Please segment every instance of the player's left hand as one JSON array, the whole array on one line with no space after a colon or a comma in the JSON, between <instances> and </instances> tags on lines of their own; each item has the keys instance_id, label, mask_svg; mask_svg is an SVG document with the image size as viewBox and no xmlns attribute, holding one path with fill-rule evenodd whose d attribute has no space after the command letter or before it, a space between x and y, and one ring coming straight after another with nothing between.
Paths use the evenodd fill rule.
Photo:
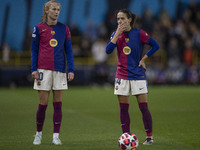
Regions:
<instances>
[{"instance_id":1,"label":"player's left hand","mask_svg":"<svg viewBox=\"0 0 200 150\"><path fill-rule=\"evenodd\" d=\"M141 60L140 61L138 67L143 67L146 71L146 67L145 60L149 57L145 54Z\"/></svg>"},{"instance_id":2,"label":"player's left hand","mask_svg":"<svg viewBox=\"0 0 200 150\"><path fill-rule=\"evenodd\" d=\"M141 67L142 66L146 71L146 65L144 61L142 59L139 63L139 67Z\"/></svg>"},{"instance_id":3,"label":"player's left hand","mask_svg":"<svg viewBox=\"0 0 200 150\"><path fill-rule=\"evenodd\" d=\"M68 81L72 81L74 78L74 73L70 72L69 72L67 77Z\"/></svg>"}]
</instances>

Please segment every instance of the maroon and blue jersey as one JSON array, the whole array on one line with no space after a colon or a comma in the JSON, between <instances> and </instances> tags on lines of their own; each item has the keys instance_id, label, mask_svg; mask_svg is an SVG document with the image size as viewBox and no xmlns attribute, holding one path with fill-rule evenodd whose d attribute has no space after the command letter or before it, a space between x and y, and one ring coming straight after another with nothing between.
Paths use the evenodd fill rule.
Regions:
<instances>
[{"instance_id":1,"label":"maroon and blue jersey","mask_svg":"<svg viewBox=\"0 0 200 150\"><path fill-rule=\"evenodd\" d=\"M115 44L111 42L107 45L106 49L106 53L111 54L114 49L117 45L118 66L117 67L116 78L124 79L129 80L146 80L145 69L142 67L138 67L140 61L142 57L144 45L148 44L152 46L152 48L147 54L148 56L152 55L155 51L159 49L159 46L155 40L149 36L146 32L141 29L132 28L129 32L123 32L119 37L116 44ZM115 33L115 32L111 35L111 40Z\"/></svg>"},{"instance_id":2,"label":"maroon and blue jersey","mask_svg":"<svg viewBox=\"0 0 200 150\"><path fill-rule=\"evenodd\" d=\"M55 25L50 26L43 22L34 27L32 35L32 42L31 63L31 71L37 71L37 69L44 69L48 70L59 71L65 73L66 71L66 62L65 55L66 53L68 68L68 72L74 72L73 52L72 51L71 36L69 28L65 25L59 22Z\"/></svg>"}]
</instances>

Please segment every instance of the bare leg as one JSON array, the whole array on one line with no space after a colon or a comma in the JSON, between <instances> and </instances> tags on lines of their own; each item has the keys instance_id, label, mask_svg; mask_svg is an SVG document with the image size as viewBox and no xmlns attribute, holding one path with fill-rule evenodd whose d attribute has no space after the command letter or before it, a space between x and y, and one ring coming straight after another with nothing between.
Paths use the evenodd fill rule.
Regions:
<instances>
[{"instance_id":1,"label":"bare leg","mask_svg":"<svg viewBox=\"0 0 200 150\"><path fill-rule=\"evenodd\" d=\"M62 102L62 97L63 91L61 90L54 90L53 93L53 102Z\"/></svg>"},{"instance_id":2,"label":"bare leg","mask_svg":"<svg viewBox=\"0 0 200 150\"><path fill-rule=\"evenodd\" d=\"M39 104L44 105L48 105L48 102L50 91L38 91L39 97Z\"/></svg>"}]
</instances>

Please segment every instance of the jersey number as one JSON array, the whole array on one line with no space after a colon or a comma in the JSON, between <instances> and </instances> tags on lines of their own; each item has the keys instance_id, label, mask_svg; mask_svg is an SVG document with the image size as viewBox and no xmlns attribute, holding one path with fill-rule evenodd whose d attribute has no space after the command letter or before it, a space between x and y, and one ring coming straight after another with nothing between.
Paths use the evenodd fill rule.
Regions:
<instances>
[{"instance_id":1,"label":"jersey number","mask_svg":"<svg viewBox=\"0 0 200 150\"><path fill-rule=\"evenodd\" d=\"M39 72L39 79L40 81L43 80L43 72Z\"/></svg>"},{"instance_id":2,"label":"jersey number","mask_svg":"<svg viewBox=\"0 0 200 150\"><path fill-rule=\"evenodd\" d=\"M116 77L115 82L116 84L120 85L121 83L121 79L117 78Z\"/></svg>"}]
</instances>

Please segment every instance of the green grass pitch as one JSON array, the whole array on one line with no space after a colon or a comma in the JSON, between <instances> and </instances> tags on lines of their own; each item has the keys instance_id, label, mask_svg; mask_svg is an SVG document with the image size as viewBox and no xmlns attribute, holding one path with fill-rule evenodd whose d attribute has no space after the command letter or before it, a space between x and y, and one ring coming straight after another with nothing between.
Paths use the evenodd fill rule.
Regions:
<instances>
[{"instance_id":1,"label":"green grass pitch","mask_svg":"<svg viewBox=\"0 0 200 150\"><path fill-rule=\"evenodd\" d=\"M52 94L51 92L49 103L46 114L46 119L44 124L42 145L36 146L32 144L34 137L36 126L35 122L37 106L38 106L38 97L37 92L30 88L21 88L12 90L5 88L0 88L0 94L1 98L0 105L0 150L35 150L33 149L41 150L99 150L118 150L118 138L121 134L121 130L119 116L119 108L117 98L113 93L113 88L103 89L105 88L81 87L69 87L69 90L65 91L63 97L63 121L62 121L60 137L63 145L57 146L51 144L53 127L52 118L53 111L52 102ZM149 89L148 101L153 120L153 130L155 145L147 146L142 145L146 135L145 134L141 116L135 97L130 97L131 132L137 135L140 142L138 150L200 150L200 130L200 86L150 86Z\"/></svg>"}]
</instances>

